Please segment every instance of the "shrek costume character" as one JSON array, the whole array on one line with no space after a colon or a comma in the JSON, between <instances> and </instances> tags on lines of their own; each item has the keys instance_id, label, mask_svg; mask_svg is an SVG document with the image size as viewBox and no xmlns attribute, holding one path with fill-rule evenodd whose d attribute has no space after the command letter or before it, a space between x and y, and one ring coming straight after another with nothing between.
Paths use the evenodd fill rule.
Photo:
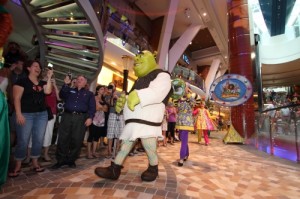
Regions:
<instances>
[{"instance_id":1,"label":"shrek costume character","mask_svg":"<svg viewBox=\"0 0 300 199\"><path fill-rule=\"evenodd\" d=\"M159 68L155 60L155 56L149 51L143 51L142 53L137 55L134 59L134 69L135 74L138 78L132 88L127 98L124 94L117 100L116 107L116 111L119 112L123 111L125 126L120 137L122 141L121 148L116 157L109 167L97 167L95 170L95 174L100 177L110 179L116 180L119 178L123 162L134 145L137 138L140 138L147 155L149 163L147 170L142 173L141 178L144 181L154 181L158 175L157 137L162 137L161 124L164 116L165 106L168 100L171 90L171 77L169 73L164 71Z\"/></svg>"}]
</instances>

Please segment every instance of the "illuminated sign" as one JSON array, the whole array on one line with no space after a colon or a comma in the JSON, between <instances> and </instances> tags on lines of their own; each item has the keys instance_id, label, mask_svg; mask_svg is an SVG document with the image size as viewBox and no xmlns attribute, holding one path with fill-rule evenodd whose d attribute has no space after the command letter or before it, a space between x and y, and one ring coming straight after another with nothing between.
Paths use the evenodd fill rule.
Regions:
<instances>
[{"instance_id":1,"label":"illuminated sign","mask_svg":"<svg viewBox=\"0 0 300 199\"><path fill-rule=\"evenodd\" d=\"M190 62L188 56L187 57L184 53L182 57L182 58L184 62L187 62L185 63L190 64Z\"/></svg>"}]
</instances>

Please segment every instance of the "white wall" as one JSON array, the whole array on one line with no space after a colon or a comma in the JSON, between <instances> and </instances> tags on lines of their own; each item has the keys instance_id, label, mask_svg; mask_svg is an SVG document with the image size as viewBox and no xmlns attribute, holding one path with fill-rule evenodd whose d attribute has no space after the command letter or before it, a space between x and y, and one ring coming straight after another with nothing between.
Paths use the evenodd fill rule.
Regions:
<instances>
[{"instance_id":1,"label":"white wall","mask_svg":"<svg viewBox=\"0 0 300 199\"><path fill-rule=\"evenodd\" d=\"M300 37L293 39L289 39L289 34L283 34L285 35L274 36L276 37L271 37L267 40L263 40L260 47L260 55L261 63L266 64L278 64L287 62L295 60L300 58Z\"/></svg>"}]
</instances>

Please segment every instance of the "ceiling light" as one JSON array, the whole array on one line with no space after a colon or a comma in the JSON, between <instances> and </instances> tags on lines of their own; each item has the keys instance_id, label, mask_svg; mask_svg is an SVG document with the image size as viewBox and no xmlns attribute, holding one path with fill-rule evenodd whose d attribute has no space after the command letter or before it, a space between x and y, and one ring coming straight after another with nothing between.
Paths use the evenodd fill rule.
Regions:
<instances>
[{"instance_id":1,"label":"ceiling light","mask_svg":"<svg viewBox=\"0 0 300 199\"><path fill-rule=\"evenodd\" d=\"M193 43L191 42L188 44L191 45Z\"/></svg>"},{"instance_id":2,"label":"ceiling light","mask_svg":"<svg viewBox=\"0 0 300 199\"><path fill-rule=\"evenodd\" d=\"M205 12L204 11L203 16L206 16L208 14Z\"/></svg>"},{"instance_id":3,"label":"ceiling light","mask_svg":"<svg viewBox=\"0 0 300 199\"><path fill-rule=\"evenodd\" d=\"M190 8L186 8L184 12L184 13L186 17L186 18L190 18L191 16L191 12Z\"/></svg>"}]
</instances>

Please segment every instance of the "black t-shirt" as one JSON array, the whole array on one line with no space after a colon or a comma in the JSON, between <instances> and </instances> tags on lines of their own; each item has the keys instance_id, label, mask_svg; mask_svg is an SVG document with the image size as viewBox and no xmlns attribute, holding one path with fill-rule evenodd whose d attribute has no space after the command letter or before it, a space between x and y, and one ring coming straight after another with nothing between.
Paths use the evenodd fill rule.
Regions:
<instances>
[{"instance_id":1,"label":"black t-shirt","mask_svg":"<svg viewBox=\"0 0 300 199\"><path fill-rule=\"evenodd\" d=\"M21 112L28 113L39 112L44 111L46 110L45 97L43 86L47 83L44 81L39 81L38 85L36 85L27 77L18 80L15 85L16 85L20 86L24 88L23 94L21 98Z\"/></svg>"}]
</instances>

